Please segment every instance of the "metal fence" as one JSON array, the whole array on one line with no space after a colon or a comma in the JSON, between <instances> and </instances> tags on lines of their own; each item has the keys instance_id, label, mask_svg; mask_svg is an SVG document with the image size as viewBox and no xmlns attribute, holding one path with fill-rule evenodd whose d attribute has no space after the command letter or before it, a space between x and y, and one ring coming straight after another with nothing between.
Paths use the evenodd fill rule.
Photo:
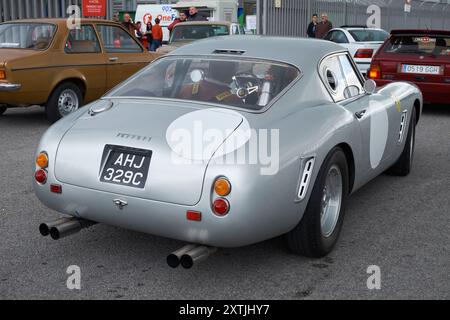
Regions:
<instances>
[{"instance_id":1,"label":"metal fence","mask_svg":"<svg viewBox=\"0 0 450 320\"><path fill-rule=\"evenodd\" d=\"M430 0L426 1L412 0L411 13L406 13L404 9L405 2L401 0L285 0L278 1L265 0L260 0L259 9L260 29L260 33L270 35L293 36L301 37L306 35L306 29L313 13L319 13L326 12L334 26L349 25L366 25L370 15L366 12L370 5L377 5L381 10L381 27L387 30L403 28L422 28L450 30L450 0Z\"/></svg>"}]
</instances>

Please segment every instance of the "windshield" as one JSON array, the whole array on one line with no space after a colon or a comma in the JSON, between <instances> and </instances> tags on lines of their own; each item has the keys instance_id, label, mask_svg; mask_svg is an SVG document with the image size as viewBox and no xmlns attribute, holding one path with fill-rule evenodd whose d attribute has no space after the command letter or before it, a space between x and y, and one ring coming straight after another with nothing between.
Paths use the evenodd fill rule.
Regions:
<instances>
[{"instance_id":1,"label":"windshield","mask_svg":"<svg viewBox=\"0 0 450 320\"><path fill-rule=\"evenodd\" d=\"M413 35L393 35L384 48L384 52L389 53L401 53L406 54L425 55L430 54L436 56L446 56L450 58L450 36L435 36Z\"/></svg>"},{"instance_id":2,"label":"windshield","mask_svg":"<svg viewBox=\"0 0 450 320\"><path fill-rule=\"evenodd\" d=\"M24 23L7 23L0 25L0 48L28 49L37 50L44 50L48 48L53 38L56 28L54 25L48 24Z\"/></svg>"},{"instance_id":3,"label":"windshield","mask_svg":"<svg viewBox=\"0 0 450 320\"><path fill-rule=\"evenodd\" d=\"M379 42L383 42L389 37L389 33L383 30L382 30L360 29L362 30L349 30L349 32L355 40L355 41L360 42L370 42L374 41Z\"/></svg>"},{"instance_id":4,"label":"windshield","mask_svg":"<svg viewBox=\"0 0 450 320\"><path fill-rule=\"evenodd\" d=\"M207 24L203 25L188 25L178 24L174 29L169 42L186 41L191 41L210 37L219 36L229 35L230 33L228 26L224 25L211 25Z\"/></svg>"},{"instance_id":5,"label":"windshield","mask_svg":"<svg viewBox=\"0 0 450 320\"><path fill-rule=\"evenodd\" d=\"M132 78L122 86L112 92L110 96L119 97L147 97L168 98L212 103L254 110L259 110L265 107L299 76L300 72L294 67L282 63L240 59L232 60L218 58L166 57L152 64L143 71Z\"/></svg>"}]
</instances>

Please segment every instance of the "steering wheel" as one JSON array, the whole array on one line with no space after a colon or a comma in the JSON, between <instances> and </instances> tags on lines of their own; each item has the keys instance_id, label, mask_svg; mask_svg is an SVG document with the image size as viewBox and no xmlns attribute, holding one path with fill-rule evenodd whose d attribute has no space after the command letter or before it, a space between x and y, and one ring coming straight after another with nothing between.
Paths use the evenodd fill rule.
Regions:
<instances>
[{"instance_id":1,"label":"steering wheel","mask_svg":"<svg viewBox=\"0 0 450 320\"><path fill-rule=\"evenodd\" d=\"M233 83L235 87L235 93L237 97L243 100L254 94L260 92L261 80L255 76L250 74L240 74L233 77Z\"/></svg>"}]
</instances>

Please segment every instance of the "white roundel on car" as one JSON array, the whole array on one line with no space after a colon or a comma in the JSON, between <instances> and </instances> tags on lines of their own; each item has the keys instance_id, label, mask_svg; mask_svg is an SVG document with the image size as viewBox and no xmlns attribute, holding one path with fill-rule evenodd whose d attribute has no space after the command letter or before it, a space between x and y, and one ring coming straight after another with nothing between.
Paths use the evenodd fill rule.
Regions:
<instances>
[{"instance_id":1,"label":"white roundel on car","mask_svg":"<svg viewBox=\"0 0 450 320\"><path fill-rule=\"evenodd\" d=\"M238 149L247 143L251 135L250 126L247 120L239 113L233 110L217 108L212 108L188 113L178 118L170 124L166 132L166 140L168 145L176 155L185 159L200 161L207 161L213 158L221 157Z\"/></svg>"},{"instance_id":2,"label":"white roundel on car","mask_svg":"<svg viewBox=\"0 0 450 320\"><path fill-rule=\"evenodd\" d=\"M371 114L370 115L370 161L372 169L377 168L380 164L384 154L386 147L388 138L389 124L389 119L387 111L382 104L371 102L370 105Z\"/></svg>"}]
</instances>

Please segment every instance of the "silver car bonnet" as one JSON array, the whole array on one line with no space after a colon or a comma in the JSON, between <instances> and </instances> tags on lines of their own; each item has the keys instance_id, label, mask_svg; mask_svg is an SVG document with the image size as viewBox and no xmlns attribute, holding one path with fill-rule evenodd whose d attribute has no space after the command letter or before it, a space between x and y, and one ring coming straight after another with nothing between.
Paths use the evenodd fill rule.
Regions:
<instances>
[{"instance_id":1,"label":"silver car bonnet","mask_svg":"<svg viewBox=\"0 0 450 320\"><path fill-rule=\"evenodd\" d=\"M205 173L210 159L206 159L202 161L192 160L181 163L180 158L170 147L167 142L166 135L167 130L175 120L195 111L202 110L195 119L202 122L204 126L212 128L221 128L234 131L241 125L243 119L238 113L220 112L220 108L211 109L193 104L159 100L117 99L114 103L113 107L95 115L86 114L78 119L74 125L65 135L59 145L56 158L55 175L57 179L63 183L86 188L169 203L192 206L199 202L202 192ZM144 189L135 188L100 182L103 152L106 145L116 145L153 151L147 181ZM216 149L220 147L221 143L217 143ZM97 103L107 103L104 100Z\"/></svg>"}]
</instances>

